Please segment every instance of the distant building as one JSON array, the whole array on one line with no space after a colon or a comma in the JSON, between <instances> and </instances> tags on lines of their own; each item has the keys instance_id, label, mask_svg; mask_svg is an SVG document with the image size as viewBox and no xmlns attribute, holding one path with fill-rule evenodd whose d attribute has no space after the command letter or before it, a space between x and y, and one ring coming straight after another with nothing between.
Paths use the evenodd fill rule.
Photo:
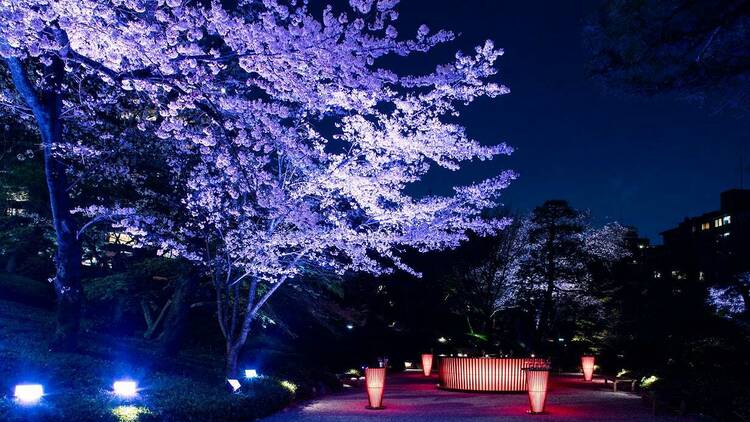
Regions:
<instances>
[{"instance_id":1,"label":"distant building","mask_svg":"<svg viewBox=\"0 0 750 422\"><path fill-rule=\"evenodd\" d=\"M641 264L645 263L652 247L648 238L640 237L635 227L629 226L625 236L625 244L630 254L630 264Z\"/></svg>"},{"instance_id":2,"label":"distant building","mask_svg":"<svg viewBox=\"0 0 750 422\"><path fill-rule=\"evenodd\" d=\"M740 272L750 271L750 189L733 189L720 193L720 209L708 212L696 217L688 217L676 227L662 232L663 244L663 258L666 259L674 278L681 279L693 279L711 281L720 281L726 277L730 277Z\"/></svg>"}]
</instances>

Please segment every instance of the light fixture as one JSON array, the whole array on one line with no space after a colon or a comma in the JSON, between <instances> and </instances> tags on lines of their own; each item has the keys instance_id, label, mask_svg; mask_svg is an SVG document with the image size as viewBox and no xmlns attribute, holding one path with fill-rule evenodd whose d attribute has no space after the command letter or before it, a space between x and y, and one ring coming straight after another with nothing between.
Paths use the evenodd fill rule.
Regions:
<instances>
[{"instance_id":1,"label":"light fixture","mask_svg":"<svg viewBox=\"0 0 750 422\"><path fill-rule=\"evenodd\" d=\"M279 382L280 385L291 393L293 394L297 392L298 387L296 384L290 381L286 380L283 380Z\"/></svg>"},{"instance_id":2,"label":"light fixture","mask_svg":"<svg viewBox=\"0 0 750 422\"><path fill-rule=\"evenodd\" d=\"M652 375L648 377L643 377L641 380L641 387L648 389L650 387L656 382L658 381L658 377L654 375Z\"/></svg>"},{"instance_id":3,"label":"light fixture","mask_svg":"<svg viewBox=\"0 0 750 422\"><path fill-rule=\"evenodd\" d=\"M241 387L241 386L240 382L236 379L228 379L227 378L226 383L227 390L233 393L238 393Z\"/></svg>"},{"instance_id":4,"label":"light fixture","mask_svg":"<svg viewBox=\"0 0 750 422\"><path fill-rule=\"evenodd\" d=\"M410 361L405 361L404 364L405 369L411 369L413 367L413 363Z\"/></svg>"},{"instance_id":5,"label":"light fixture","mask_svg":"<svg viewBox=\"0 0 750 422\"><path fill-rule=\"evenodd\" d=\"M386 368L365 368L365 375L368 398L368 404L367 409L376 410L383 409L382 401L383 397L386 372Z\"/></svg>"},{"instance_id":6,"label":"light fixture","mask_svg":"<svg viewBox=\"0 0 750 422\"><path fill-rule=\"evenodd\" d=\"M353 330L354 326L353 324L349 323L350 324L346 324L346 328L349 330Z\"/></svg>"},{"instance_id":7,"label":"light fixture","mask_svg":"<svg viewBox=\"0 0 750 422\"><path fill-rule=\"evenodd\" d=\"M259 376L256 369L245 369L244 373L246 379L251 379L256 378Z\"/></svg>"},{"instance_id":8,"label":"light fixture","mask_svg":"<svg viewBox=\"0 0 750 422\"><path fill-rule=\"evenodd\" d=\"M528 394L530 407L529 412L531 414L539 414L544 412L546 399L549 374L549 368L545 367L528 367L530 368L525 368Z\"/></svg>"},{"instance_id":9,"label":"light fixture","mask_svg":"<svg viewBox=\"0 0 750 422\"><path fill-rule=\"evenodd\" d=\"M130 380L119 380L114 382L113 386L113 390L116 395L121 398L131 398L137 395L137 382Z\"/></svg>"},{"instance_id":10,"label":"light fixture","mask_svg":"<svg viewBox=\"0 0 750 422\"><path fill-rule=\"evenodd\" d=\"M38 402L44 394L44 390L42 384L20 384L15 386L14 392L14 396L20 403L25 404L33 404Z\"/></svg>"},{"instance_id":11,"label":"light fixture","mask_svg":"<svg viewBox=\"0 0 750 422\"><path fill-rule=\"evenodd\" d=\"M431 372L433 361L433 355L431 354L423 354L421 355L422 363L422 367L424 376L429 376Z\"/></svg>"},{"instance_id":12,"label":"light fixture","mask_svg":"<svg viewBox=\"0 0 750 422\"><path fill-rule=\"evenodd\" d=\"M594 356L581 356L581 364L585 382L586 381L592 381L594 369L595 360Z\"/></svg>"}]
</instances>

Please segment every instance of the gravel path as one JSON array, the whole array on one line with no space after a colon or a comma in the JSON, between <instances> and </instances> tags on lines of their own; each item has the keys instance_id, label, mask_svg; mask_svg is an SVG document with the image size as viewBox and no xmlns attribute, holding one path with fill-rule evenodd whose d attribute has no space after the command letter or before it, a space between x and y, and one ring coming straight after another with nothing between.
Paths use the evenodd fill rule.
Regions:
<instances>
[{"instance_id":1,"label":"gravel path","mask_svg":"<svg viewBox=\"0 0 750 422\"><path fill-rule=\"evenodd\" d=\"M435 387L436 377L425 378L420 374L413 372L388 376L384 400L385 410L375 411L364 409L367 401L363 386L354 387L342 393L325 397L319 400L303 403L262 420L264 422L284 422L291 421L314 422L332 422L389 421L412 422L503 421L527 421L537 418L541 422L580 420L587 421L683 421L689 418L665 417L654 417L638 395L624 392L614 393L599 383L586 383L579 379L563 377L553 379L548 398L546 415L532 416L525 414L529 404L526 394L483 394L442 391Z\"/></svg>"}]
</instances>

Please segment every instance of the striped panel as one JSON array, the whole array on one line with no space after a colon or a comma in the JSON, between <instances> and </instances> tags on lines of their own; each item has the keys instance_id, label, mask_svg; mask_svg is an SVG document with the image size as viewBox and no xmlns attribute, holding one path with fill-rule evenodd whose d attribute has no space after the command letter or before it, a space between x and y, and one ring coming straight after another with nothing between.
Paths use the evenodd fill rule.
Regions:
<instances>
[{"instance_id":1,"label":"striped panel","mask_svg":"<svg viewBox=\"0 0 750 422\"><path fill-rule=\"evenodd\" d=\"M528 367L546 365L546 360L538 358L472 358L444 357L439 360L439 384L441 388L456 390L500 392L519 392L526 391L526 373L522 369Z\"/></svg>"}]
</instances>

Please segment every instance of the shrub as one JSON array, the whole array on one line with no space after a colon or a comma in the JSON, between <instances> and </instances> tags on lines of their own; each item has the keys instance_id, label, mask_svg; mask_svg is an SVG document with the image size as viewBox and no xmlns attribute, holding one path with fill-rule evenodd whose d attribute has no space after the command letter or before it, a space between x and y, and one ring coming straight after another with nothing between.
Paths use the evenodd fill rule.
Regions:
<instances>
[{"instance_id":1,"label":"shrub","mask_svg":"<svg viewBox=\"0 0 750 422\"><path fill-rule=\"evenodd\" d=\"M120 337L116 342L117 346L109 346L113 339L101 334L96 336L96 341L85 341L80 353L49 353L44 340L49 321L42 311L32 312L21 306L0 301L0 422L36 421L116 421L120 422L153 421L247 421L266 416L288 405L296 395L283 386L280 379L265 377L246 382L239 394L228 393L224 388L224 380L220 372L211 372L209 362L191 372L188 365L182 362L182 373L178 374L159 369L156 364L170 358L154 356L129 356L133 348L132 340ZM12 385L21 381L35 381L45 385L45 395L37 405L21 406L12 399ZM139 381L139 395L136 399L124 401L116 397L110 390L115 377L128 375ZM112 360L109 356L119 356L123 359Z\"/></svg>"},{"instance_id":2,"label":"shrub","mask_svg":"<svg viewBox=\"0 0 750 422\"><path fill-rule=\"evenodd\" d=\"M22 276L10 274L0 274L0 290L3 299L8 299L36 306L50 307L55 303L54 290L51 284L45 281L40 281Z\"/></svg>"}]
</instances>

